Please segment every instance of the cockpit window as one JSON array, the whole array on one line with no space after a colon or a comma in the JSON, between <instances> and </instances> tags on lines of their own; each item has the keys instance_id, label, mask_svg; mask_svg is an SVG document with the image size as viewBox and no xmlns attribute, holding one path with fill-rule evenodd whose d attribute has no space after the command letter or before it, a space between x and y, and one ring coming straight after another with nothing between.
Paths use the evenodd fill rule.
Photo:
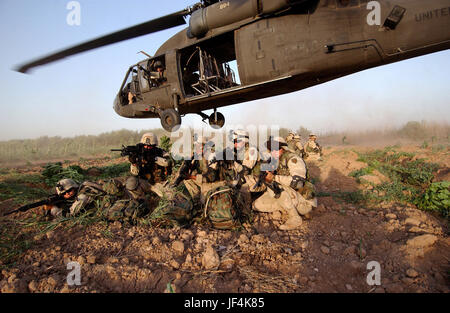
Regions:
<instances>
[{"instance_id":1,"label":"cockpit window","mask_svg":"<svg viewBox=\"0 0 450 313\"><path fill-rule=\"evenodd\" d=\"M138 71L137 66L133 66L135 67L130 68L127 74L126 80L121 91L121 101L122 105L132 104L133 103L137 101L136 95L140 94L140 89L138 77Z\"/></svg>"}]
</instances>

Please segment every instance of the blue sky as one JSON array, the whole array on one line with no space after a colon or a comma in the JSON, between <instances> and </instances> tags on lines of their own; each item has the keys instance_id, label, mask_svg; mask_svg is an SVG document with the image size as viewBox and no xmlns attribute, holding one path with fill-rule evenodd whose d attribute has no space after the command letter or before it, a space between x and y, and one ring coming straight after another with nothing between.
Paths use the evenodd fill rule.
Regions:
<instances>
[{"instance_id":1,"label":"blue sky","mask_svg":"<svg viewBox=\"0 0 450 313\"><path fill-rule=\"evenodd\" d=\"M2 41L0 64L0 91L1 95L0 118L0 140L35 138L42 136L71 136L85 134L93 134L125 128L137 130L160 127L159 119L134 120L121 117L112 110L112 103L128 67L144 57L137 53L141 49L152 55L166 39L185 27L178 27L95 50L35 69L30 76L11 71L15 66L57 50L182 9L196 2L178 0L162 1L140 0L118 1L94 0L81 0L81 26L69 26L66 22L68 0L0 0L0 34ZM448 94L450 62L449 50L357 73L331 82L286 95L225 107L220 110L227 117L227 124L275 124L296 129L301 125L319 133L331 130L370 129L401 125L410 120L422 120L450 122L450 98ZM188 114L183 120L183 124L196 127L202 125L200 117Z\"/></svg>"}]
</instances>

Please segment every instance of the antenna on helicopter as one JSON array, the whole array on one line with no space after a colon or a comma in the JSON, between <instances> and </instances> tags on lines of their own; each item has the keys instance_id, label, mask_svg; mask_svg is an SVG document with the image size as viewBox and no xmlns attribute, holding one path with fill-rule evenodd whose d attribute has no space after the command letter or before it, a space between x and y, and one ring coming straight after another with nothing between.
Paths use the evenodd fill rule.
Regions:
<instances>
[{"instance_id":1,"label":"antenna on helicopter","mask_svg":"<svg viewBox=\"0 0 450 313\"><path fill-rule=\"evenodd\" d=\"M145 55L149 58L153 57L152 56L148 54L144 51L140 50L142 51L137 52L137 54L141 53Z\"/></svg>"}]
</instances>

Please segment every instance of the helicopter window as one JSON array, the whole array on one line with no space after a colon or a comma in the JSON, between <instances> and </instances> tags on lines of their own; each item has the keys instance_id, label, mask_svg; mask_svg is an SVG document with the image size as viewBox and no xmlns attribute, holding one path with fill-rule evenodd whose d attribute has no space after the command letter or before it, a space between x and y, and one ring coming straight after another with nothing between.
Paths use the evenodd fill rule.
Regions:
<instances>
[{"instance_id":1,"label":"helicopter window","mask_svg":"<svg viewBox=\"0 0 450 313\"><path fill-rule=\"evenodd\" d=\"M122 105L132 104L133 103L137 101L137 98L140 94L140 88L139 84L137 67L133 67L128 71L128 75L122 89L121 94L121 99Z\"/></svg>"},{"instance_id":2,"label":"helicopter window","mask_svg":"<svg viewBox=\"0 0 450 313\"><path fill-rule=\"evenodd\" d=\"M150 88L157 88L163 85L167 82L166 73L165 74L166 69L165 64L165 58L166 57L163 56L153 59L148 62L147 70L145 71L146 77L149 81L150 85Z\"/></svg>"}]
</instances>

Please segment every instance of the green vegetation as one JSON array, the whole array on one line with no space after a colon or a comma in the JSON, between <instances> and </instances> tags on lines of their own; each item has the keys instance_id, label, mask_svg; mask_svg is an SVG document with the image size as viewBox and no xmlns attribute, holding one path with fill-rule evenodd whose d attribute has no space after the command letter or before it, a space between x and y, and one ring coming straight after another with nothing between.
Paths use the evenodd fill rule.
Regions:
<instances>
[{"instance_id":1,"label":"green vegetation","mask_svg":"<svg viewBox=\"0 0 450 313\"><path fill-rule=\"evenodd\" d=\"M413 153L400 152L396 151L394 147L387 147L387 148L366 153L358 153L359 156L358 161L368 163L367 167L350 173L349 176L355 177L359 183L361 178L359 177L370 174L376 169L390 180L379 184L367 183L374 188L371 190L361 191L335 196L342 198L348 202L358 203L370 203L375 204L383 202L395 202L416 204L420 209L437 211L441 212L444 216L448 217L449 192L447 183L432 183L435 173L440 165L428 162L424 159L417 159Z\"/></svg>"},{"instance_id":2,"label":"green vegetation","mask_svg":"<svg viewBox=\"0 0 450 313\"><path fill-rule=\"evenodd\" d=\"M415 200L415 204L421 209L427 211L433 211L440 212L444 217L449 218L450 208L450 181L445 181L443 182L438 182L432 183L429 187L420 197Z\"/></svg>"},{"instance_id":3,"label":"green vegetation","mask_svg":"<svg viewBox=\"0 0 450 313\"><path fill-rule=\"evenodd\" d=\"M94 168L100 173L99 176L95 177L90 176L89 173L92 168L86 170L77 165L69 166L63 169L62 163L58 162L59 163L50 163L45 166L42 175L45 179L45 183L49 186L53 186L60 180L64 178L69 178L79 182L90 180L107 179L127 175L129 171L129 163L124 163L107 166L104 167Z\"/></svg>"}]
</instances>

